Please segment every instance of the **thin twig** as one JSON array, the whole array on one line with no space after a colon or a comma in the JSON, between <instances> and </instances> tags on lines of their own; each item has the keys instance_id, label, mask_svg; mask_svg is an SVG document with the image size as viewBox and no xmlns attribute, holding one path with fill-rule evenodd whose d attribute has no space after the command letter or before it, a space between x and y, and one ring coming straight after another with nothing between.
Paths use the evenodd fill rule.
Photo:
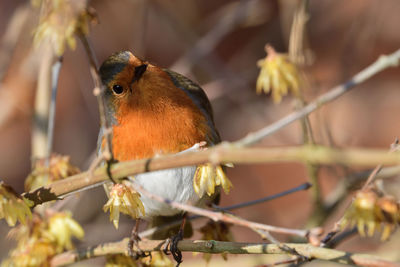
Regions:
<instances>
[{"instance_id":1,"label":"thin twig","mask_svg":"<svg viewBox=\"0 0 400 267\"><path fill-rule=\"evenodd\" d=\"M377 176L377 175L381 170L383 166L381 165L383 164L378 164L380 165L376 166L374 170L372 171L364 185L363 184L362 190L363 190L367 189L370 184L374 181ZM392 153L398 151L399 147L399 141L397 137L396 139L392 145L389 151L389 153Z\"/></svg>"},{"instance_id":2,"label":"thin twig","mask_svg":"<svg viewBox=\"0 0 400 267\"><path fill-rule=\"evenodd\" d=\"M14 12L5 29L5 33L3 35L1 39L0 46L0 81L1 83L7 71L7 69L11 61L14 51L20 38L22 32L28 20L30 14L30 10L29 3L25 3L17 8Z\"/></svg>"},{"instance_id":3,"label":"thin twig","mask_svg":"<svg viewBox=\"0 0 400 267\"><path fill-rule=\"evenodd\" d=\"M245 19L250 15L248 11L253 3L247 0L240 0L235 10L228 14L233 16L226 16L221 18L216 25L214 25L210 31L200 38L196 42L186 53L171 66L171 69L173 69L180 73L187 74L188 70L201 59L203 58L213 50L219 42Z\"/></svg>"},{"instance_id":4,"label":"thin twig","mask_svg":"<svg viewBox=\"0 0 400 267\"><path fill-rule=\"evenodd\" d=\"M278 245L279 247L280 248L285 251L289 254L293 255L295 260L298 261L309 261L310 259L306 256L300 254L299 252L276 239L267 231L258 229L250 229L252 230L258 234L264 239L262 240L268 240L270 243Z\"/></svg>"},{"instance_id":5,"label":"thin twig","mask_svg":"<svg viewBox=\"0 0 400 267\"><path fill-rule=\"evenodd\" d=\"M378 164L380 165L376 166L369 176L367 180L363 186L362 189L363 190L367 188L375 178L380 170L382 169L382 164Z\"/></svg>"},{"instance_id":6,"label":"thin twig","mask_svg":"<svg viewBox=\"0 0 400 267\"><path fill-rule=\"evenodd\" d=\"M198 240L183 240L178 243L178 250L183 251L210 253L217 254L221 253L238 254L288 254L283 250L276 244L227 242L217 241L212 240L208 241ZM287 243L285 245L310 258L359 266L379 267L383 266L388 267L400 267L399 263L388 261L373 255L357 253L352 253L331 249L316 247L309 244L293 244ZM51 267L62 266L86 259L102 256L116 254L123 254L128 255L127 246L130 239L126 238L121 241L112 243L107 243L92 247L79 251L69 251L55 256L51 261ZM142 252L160 251L165 241L163 240L147 240L145 241L140 241L138 246ZM137 250L136 246L133 250Z\"/></svg>"},{"instance_id":7,"label":"thin twig","mask_svg":"<svg viewBox=\"0 0 400 267\"><path fill-rule=\"evenodd\" d=\"M341 233L331 237L329 241L329 242L324 243L321 247L331 248L335 248L338 244L342 242L346 239L349 238L358 233L358 230L355 226L354 228L341 232Z\"/></svg>"},{"instance_id":8,"label":"thin twig","mask_svg":"<svg viewBox=\"0 0 400 267\"><path fill-rule=\"evenodd\" d=\"M354 187L367 179L373 170L366 170L360 172L354 173L344 177L331 193L327 196L325 200L325 204L328 210L332 211L336 207L346 198L344 197L350 189L354 188ZM385 167L380 170L377 174L375 179L383 179L390 178L399 174L400 174L400 166L394 166L390 167Z\"/></svg>"},{"instance_id":9,"label":"thin twig","mask_svg":"<svg viewBox=\"0 0 400 267\"><path fill-rule=\"evenodd\" d=\"M297 111L292 113L270 125L256 132L248 134L248 135L234 144L240 146L246 146L254 144L258 142L267 136L272 134L299 119L309 114L319 108L323 105L336 99L356 86L361 83L387 68L391 67L395 67L399 65L400 53L400 49L389 55L381 55L376 61L366 68L354 76L347 82L333 88L313 101L303 108Z\"/></svg>"},{"instance_id":10,"label":"thin twig","mask_svg":"<svg viewBox=\"0 0 400 267\"><path fill-rule=\"evenodd\" d=\"M52 68L52 90L49 110L49 114L47 134L48 135L47 142L47 151L46 166L49 166L53 143L54 133L55 116L56 112L56 101L58 85L59 76L62 63L62 57L60 57L54 64Z\"/></svg>"},{"instance_id":11,"label":"thin twig","mask_svg":"<svg viewBox=\"0 0 400 267\"><path fill-rule=\"evenodd\" d=\"M339 222L336 222L333 227L321 240L319 246L322 247L326 247L329 242L340 232L340 226Z\"/></svg>"},{"instance_id":12,"label":"thin twig","mask_svg":"<svg viewBox=\"0 0 400 267\"><path fill-rule=\"evenodd\" d=\"M104 97L104 93L103 93L105 89L102 83L101 78L98 72L98 66L96 58L91 45L85 35L82 32L79 36L85 49L87 55L89 60L89 65L90 71L95 87L93 92L97 99L98 103L100 119L101 131L105 139L103 153L106 160L112 160L112 148L111 135L109 130L110 124L107 118L106 114L106 110Z\"/></svg>"},{"instance_id":13,"label":"thin twig","mask_svg":"<svg viewBox=\"0 0 400 267\"><path fill-rule=\"evenodd\" d=\"M309 3L309 0L301 0L298 4L294 14L293 19L290 35L289 42L289 56L290 60L296 64L301 66L310 64L312 60L311 61L310 51L307 50L308 41L307 36L307 23L309 16L307 11Z\"/></svg>"},{"instance_id":14,"label":"thin twig","mask_svg":"<svg viewBox=\"0 0 400 267\"><path fill-rule=\"evenodd\" d=\"M245 202L230 206L224 207L217 206L217 210L224 211L228 211L240 208L247 207L275 199L279 197L282 197L288 194L296 192L300 190L306 190L309 184L305 183L295 188L276 194L262 198L257 200ZM181 223L181 220L177 220L168 224L164 224L160 226L147 229L139 233L140 237L147 237L152 235L156 231L166 229L170 227L177 226ZM186 218L191 221L198 219L203 217L198 215L197 215L193 215ZM259 235L266 237L267 231L263 231L261 234L261 230L257 230ZM273 240L266 238L271 241Z\"/></svg>"},{"instance_id":15,"label":"thin twig","mask_svg":"<svg viewBox=\"0 0 400 267\"><path fill-rule=\"evenodd\" d=\"M2 81L7 71L9 65L13 56L15 49L26 24L28 20L31 10L28 3L25 3L15 9L14 13L5 28L5 32L2 37L0 43L0 82Z\"/></svg>"},{"instance_id":16,"label":"thin twig","mask_svg":"<svg viewBox=\"0 0 400 267\"><path fill-rule=\"evenodd\" d=\"M246 207L262 203L278 198L282 197L286 195L291 194L298 191L304 190L308 190L312 185L309 183L304 183L299 186L276 194L258 199L233 205L224 207L217 206L217 210L218 209L222 211L237 209Z\"/></svg>"},{"instance_id":17,"label":"thin twig","mask_svg":"<svg viewBox=\"0 0 400 267\"><path fill-rule=\"evenodd\" d=\"M51 97L52 77L52 67L54 63L57 58L55 54L51 48L49 43L43 43L39 52L43 53L43 58L40 63L38 80L35 99L34 114L32 132L32 159L44 158L48 157L47 152L48 137L49 109L50 101Z\"/></svg>"},{"instance_id":18,"label":"thin twig","mask_svg":"<svg viewBox=\"0 0 400 267\"><path fill-rule=\"evenodd\" d=\"M173 201L157 195L150 192L146 190L141 186L135 183L131 184L135 190L139 192L139 193L162 203L165 203L169 205L174 208L200 215L211 219L215 221L222 221L250 228L259 229L283 234L294 235L302 237L307 237L310 232L306 230L294 229L272 226L264 224L258 223L253 222L236 217L231 216L220 212L216 212L185 204Z\"/></svg>"},{"instance_id":19,"label":"thin twig","mask_svg":"<svg viewBox=\"0 0 400 267\"><path fill-rule=\"evenodd\" d=\"M240 75L240 77L226 66L226 65L217 54L212 52L207 56L207 60L202 60L198 61L199 66L213 79L217 79L222 76L226 77L225 84L228 83L229 88L237 89L246 85L246 81ZM190 48L196 46L200 39L209 36L205 33L204 37L200 37L194 32L192 28L188 27L188 24L179 20L180 16L176 16L176 14L168 11L166 6L168 5L168 1L151 1L149 2L154 10L161 19L171 25L178 31L180 35L185 36L183 39ZM178 69L174 63L170 68L182 74L187 74L193 61L187 62L189 66L183 66L179 64L184 68ZM257 0L245 0L254 4L258 2ZM174 8L172 12L176 12L176 8Z\"/></svg>"}]
</instances>

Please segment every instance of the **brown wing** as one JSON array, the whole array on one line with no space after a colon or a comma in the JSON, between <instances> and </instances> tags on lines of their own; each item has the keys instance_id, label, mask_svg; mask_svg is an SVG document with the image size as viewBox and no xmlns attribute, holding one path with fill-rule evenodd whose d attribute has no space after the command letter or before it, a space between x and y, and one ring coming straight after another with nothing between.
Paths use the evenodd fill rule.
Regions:
<instances>
[{"instance_id":1,"label":"brown wing","mask_svg":"<svg viewBox=\"0 0 400 267\"><path fill-rule=\"evenodd\" d=\"M170 70L164 68L164 71L168 74L175 85L186 93L199 108L203 114L207 119L209 125L212 132L211 133L210 140L205 140L211 143L208 145L214 145L221 142L220 136L215 126L212 109L211 105L207 96L201 87L194 82L188 78L180 74Z\"/></svg>"}]
</instances>

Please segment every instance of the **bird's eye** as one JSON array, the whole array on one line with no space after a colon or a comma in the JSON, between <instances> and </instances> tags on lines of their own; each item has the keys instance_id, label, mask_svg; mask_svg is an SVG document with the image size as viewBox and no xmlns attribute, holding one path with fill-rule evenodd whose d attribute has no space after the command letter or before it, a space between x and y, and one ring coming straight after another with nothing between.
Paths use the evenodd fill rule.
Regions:
<instances>
[{"instance_id":1,"label":"bird's eye","mask_svg":"<svg viewBox=\"0 0 400 267\"><path fill-rule=\"evenodd\" d=\"M113 88L113 90L115 94L119 94L123 93L124 89L123 90L123 86L116 84L118 85L114 85Z\"/></svg>"}]
</instances>

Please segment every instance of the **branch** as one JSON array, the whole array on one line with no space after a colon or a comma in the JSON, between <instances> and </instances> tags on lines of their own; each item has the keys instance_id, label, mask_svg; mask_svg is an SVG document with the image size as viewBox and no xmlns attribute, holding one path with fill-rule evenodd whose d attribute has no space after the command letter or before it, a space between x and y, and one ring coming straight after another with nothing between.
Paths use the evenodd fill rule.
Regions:
<instances>
[{"instance_id":1,"label":"branch","mask_svg":"<svg viewBox=\"0 0 400 267\"><path fill-rule=\"evenodd\" d=\"M204 35L195 42L187 52L171 66L171 69L183 74L187 74L190 70L197 62L205 57L213 51L218 44L226 35L230 33L241 23L250 16L251 7L257 2L253 1L241 1L235 6L234 10L230 10L229 15L231 16L223 16L211 29L211 30Z\"/></svg>"},{"instance_id":2,"label":"branch","mask_svg":"<svg viewBox=\"0 0 400 267\"><path fill-rule=\"evenodd\" d=\"M185 204L173 201L154 194L146 190L141 186L133 182L132 185L136 191L140 192L139 193L157 201L167 204L174 208L206 217L207 217L215 221L222 221L233 224L243 226L248 228L257 229L284 234L294 235L302 237L308 237L308 235L313 234L313 231L286 228L273 226L254 222L243 219L236 217L231 216L220 212L216 212Z\"/></svg>"},{"instance_id":3,"label":"branch","mask_svg":"<svg viewBox=\"0 0 400 267\"><path fill-rule=\"evenodd\" d=\"M98 71L97 61L91 45L86 37L83 33L80 33L79 36L84 47L86 53L88 57L89 63L90 72L95 86L93 93L97 99L99 111L101 131L105 139L103 155L106 160L110 160L112 157L112 145L110 133L109 129L110 123L107 119L106 112L105 102L104 97L104 93L103 93L105 89Z\"/></svg>"},{"instance_id":4,"label":"branch","mask_svg":"<svg viewBox=\"0 0 400 267\"><path fill-rule=\"evenodd\" d=\"M283 128L293 122L304 117L319 108L323 105L336 99L356 86L389 67L395 67L399 65L400 53L400 49L389 55L382 55L372 64L354 76L350 80L343 84L336 86L307 105L303 108L297 111L292 113L270 125L256 132L248 134L247 136L237 142L236 145L241 146L246 146L254 144L258 142L267 136Z\"/></svg>"},{"instance_id":5,"label":"branch","mask_svg":"<svg viewBox=\"0 0 400 267\"><path fill-rule=\"evenodd\" d=\"M9 66L13 56L19 40L30 15L31 11L29 3L25 3L16 9L9 20L1 39L0 44L0 83L2 82L5 75Z\"/></svg>"},{"instance_id":6,"label":"branch","mask_svg":"<svg viewBox=\"0 0 400 267\"><path fill-rule=\"evenodd\" d=\"M309 19L308 8L309 4L309 0L303 0L298 3L296 9L294 12L289 41L289 57L291 61L300 66L309 65L311 64L313 59L309 50L307 30L307 23Z\"/></svg>"},{"instance_id":7,"label":"branch","mask_svg":"<svg viewBox=\"0 0 400 267\"><path fill-rule=\"evenodd\" d=\"M178 249L182 251L209 253L217 254L221 253L238 254L287 254L287 252L276 244L254 243L225 242L210 240L211 241L195 240L183 240L178 243ZM331 249L316 247L309 244L291 244L289 243L284 245L295 250L301 254L310 258L358 266L366 266L370 267L374 266L399 267L400 263L391 262L372 255L356 253L352 253ZM128 238L121 241L112 243L106 243L80 251L69 251L58 255L53 258L51 262L52 267L60 266L91 258L113 254L122 254L129 255L127 250ZM162 240L147 240L145 241L140 241L138 245L143 252L160 251L166 241ZM136 245L133 250L137 250Z\"/></svg>"},{"instance_id":8,"label":"branch","mask_svg":"<svg viewBox=\"0 0 400 267\"><path fill-rule=\"evenodd\" d=\"M253 164L258 163L287 162L309 162L317 164L341 164L353 166L365 167L376 166L377 164L388 165L395 165L400 163L400 153L389 153L385 150L363 149L351 149L343 150L320 146L308 146L277 148L256 148L236 147L224 142L223 144L201 151L190 152L178 154L161 156L155 158L122 162L114 164L111 168L111 174L114 179L120 179L131 175L164 169L203 164L209 162L214 164L231 163ZM49 185L24 194L25 197L33 201L36 205L45 202L53 200L81 190L85 190L103 183L109 179L107 172L106 166L102 166L91 172L84 172L53 183Z\"/></svg>"},{"instance_id":9,"label":"branch","mask_svg":"<svg viewBox=\"0 0 400 267\"><path fill-rule=\"evenodd\" d=\"M217 206L218 205L212 206L215 208L222 211L227 211L235 209L243 208L254 205L262 203L282 197L293 193L299 191L303 190L307 190L312 187L312 183L311 185L309 182L301 184L301 185L291 189L272 195L268 196L258 199L250 201L243 202L241 203L223 207Z\"/></svg>"},{"instance_id":10,"label":"branch","mask_svg":"<svg viewBox=\"0 0 400 267\"><path fill-rule=\"evenodd\" d=\"M43 43L39 53L42 53L42 59L40 63L38 80L35 98L33 123L32 128L32 158L35 159L48 157L47 153L48 137L49 110L50 106L52 82L52 66L57 61L57 57L51 48L49 43Z\"/></svg>"},{"instance_id":11,"label":"branch","mask_svg":"<svg viewBox=\"0 0 400 267\"><path fill-rule=\"evenodd\" d=\"M215 205L212 205L213 208L219 211L229 211L254 205L275 199L301 190L307 190L311 186L308 182L295 188L288 190L269 196L258 199L251 201L244 202L237 204L223 207ZM176 221L165 224L144 230L138 234L142 238L147 237L153 235L155 231L166 229L170 227L177 226L181 225L181 220L176 220ZM198 215L192 215L187 218L187 220L193 220L203 217ZM255 231L260 234L260 229ZM267 231L263 231L263 233L267 233Z\"/></svg>"},{"instance_id":12,"label":"branch","mask_svg":"<svg viewBox=\"0 0 400 267\"><path fill-rule=\"evenodd\" d=\"M345 198L344 197L347 192L363 181L367 179L373 170L371 168L370 170L366 170L348 175L348 176L344 177L331 193L326 197L325 201L325 205L331 210L338 206ZM400 166L394 166L390 167L386 167L381 169L376 175L376 179L383 179L390 178L399 174L400 174Z\"/></svg>"},{"instance_id":13,"label":"branch","mask_svg":"<svg viewBox=\"0 0 400 267\"><path fill-rule=\"evenodd\" d=\"M63 58L61 57L53 64L52 69L52 84L51 97L49 107L49 115L48 122L47 137L48 135L47 141L46 166L49 166L50 159L52 151L54 135L54 130L56 111L56 100L58 88L58 82Z\"/></svg>"}]
</instances>

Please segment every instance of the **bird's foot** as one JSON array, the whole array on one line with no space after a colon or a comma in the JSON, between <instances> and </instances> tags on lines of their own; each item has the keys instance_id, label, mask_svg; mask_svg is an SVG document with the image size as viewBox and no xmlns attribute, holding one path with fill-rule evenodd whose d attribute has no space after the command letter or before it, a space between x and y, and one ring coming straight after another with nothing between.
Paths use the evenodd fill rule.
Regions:
<instances>
[{"instance_id":1,"label":"bird's foot","mask_svg":"<svg viewBox=\"0 0 400 267\"><path fill-rule=\"evenodd\" d=\"M183 240L183 229L180 229L178 233L175 235L167 239L166 240L164 246L163 252L167 255L172 254L172 255L174 259L177 263L176 267L178 267L182 261L182 254L180 250L178 248L178 242L182 240Z\"/></svg>"},{"instance_id":2,"label":"bird's foot","mask_svg":"<svg viewBox=\"0 0 400 267\"><path fill-rule=\"evenodd\" d=\"M152 253L148 252L147 253L140 249L139 242L141 239L139 235L137 230L137 226L135 226L135 227L131 234L128 244L128 255L132 258L136 260L140 258L146 257L150 256L151 258L151 254Z\"/></svg>"}]
</instances>

